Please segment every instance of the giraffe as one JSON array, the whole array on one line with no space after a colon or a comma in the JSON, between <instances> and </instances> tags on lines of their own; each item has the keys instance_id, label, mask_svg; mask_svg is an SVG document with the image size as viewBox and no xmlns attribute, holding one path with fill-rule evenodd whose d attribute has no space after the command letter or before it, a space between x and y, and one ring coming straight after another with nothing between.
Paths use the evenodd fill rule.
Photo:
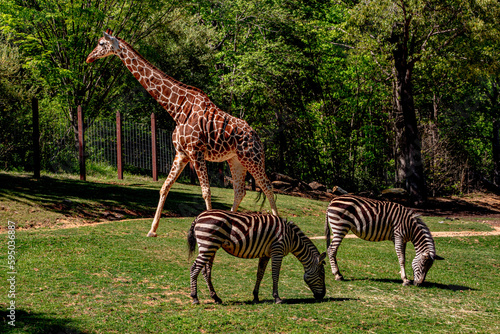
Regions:
<instances>
[{"instance_id":1,"label":"giraffe","mask_svg":"<svg viewBox=\"0 0 500 334\"><path fill-rule=\"evenodd\" d=\"M117 55L138 81L163 108L169 113L176 123L172 137L176 153L170 172L161 189L159 201L148 237L157 237L156 232L165 201L170 189L186 165L191 161L197 174L207 210L211 210L211 195L206 165L206 161L228 162L233 180L234 200L231 211L236 211L246 193L245 186L245 177L247 171L251 174L269 201L273 215L279 216L275 202L272 185L265 172L265 158L262 144L256 132L245 121L230 115L217 107L202 90L184 84L163 73L145 59L125 41L113 35L111 30L107 29L95 48L87 57L86 62L91 63L97 59L113 55Z\"/></svg>"}]
</instances>

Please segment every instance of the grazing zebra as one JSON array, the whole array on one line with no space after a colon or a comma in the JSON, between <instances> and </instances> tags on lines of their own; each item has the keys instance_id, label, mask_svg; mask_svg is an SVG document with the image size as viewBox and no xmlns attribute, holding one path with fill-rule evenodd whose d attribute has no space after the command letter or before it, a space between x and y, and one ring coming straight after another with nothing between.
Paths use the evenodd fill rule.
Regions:
<instances>
[{"instance_id":1,"label":"grazing zebra","mask_svg":"<svg viewBox=\"0 0 500 334\"><path fill-rule=\"evenodd\" d=\"M316 247L304 233L293 223L272 215L264 214L250 214L231 212L219 210L211 210L201 213L193 222L188 234L189 253L191 257L198 243L199 253L190 270L191 284L191 296L194 304L198 304L197 289L197 278L201 270L209 289L210 295L216 303L223 303L217 295L211 281L211 271L216 251L221 247L228 253L234 256L242 258L259 258L257 278L253 292L253 302L258 302L259 287L269 260L272 259L273 299L278 304L282 302L278 294L278 283L280 269L283 257L291 252L304 266L304 280L313 293L316 299L321 300L325 294L325 274L324 269L326 253L320 254Z\"/></svg>"},{"instance_id":2,"label":"grazing zebra","mask_svg":"<svg viewBox=\"0 0 500 334\"><path fill-rule=\"evenodd\" d=\"M414 275L414 285L420 285L424 280L434 261L444 259L436 255L434 240L428 228L423 221L412 212L400 204L375 200L352 195L343 195L333 199L328 206L326 217L325 228L327 250L332 270L336 280L344 280L340 273L336 259L337 250L345 235L351 230L357 237L369 241L393 240L401 269L400 275L405 286L410 284L405 272L405 255L406 243L410 241L414 244L416 255L412 263ZM333 233L333 239L330 245L330 226Z\"/></svg>"}]
</instances>

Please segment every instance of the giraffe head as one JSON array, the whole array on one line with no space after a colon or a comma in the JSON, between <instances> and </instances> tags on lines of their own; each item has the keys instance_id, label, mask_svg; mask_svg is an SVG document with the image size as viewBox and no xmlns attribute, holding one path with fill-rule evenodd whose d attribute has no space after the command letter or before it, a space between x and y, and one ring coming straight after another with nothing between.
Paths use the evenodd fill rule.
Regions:
<instances>
[{"instance_id":1,"label":"giraffe head","mask_svg":"<svg viewBox=\"0 0 500 334\"><path fill-rule=\"evenodd\" d=\"M92 52L88 56L86 60L87 63L91 63L97 59L106 57L110 55L117 54L121 49L119 41L116 37L112 36L112 32L109 28L104 32L104 36L99 39L98 44Z\"/></svg>"}]
</instances>

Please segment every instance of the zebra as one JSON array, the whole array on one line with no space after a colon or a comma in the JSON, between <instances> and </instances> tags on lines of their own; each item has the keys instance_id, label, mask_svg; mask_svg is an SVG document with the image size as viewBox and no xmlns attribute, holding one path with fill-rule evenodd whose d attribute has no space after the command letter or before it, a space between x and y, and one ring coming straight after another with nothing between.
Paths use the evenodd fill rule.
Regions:
<instances>
[{"instance_id":1,"label":"zebra","mask_svg":"<svg viewBox=\"0 0 500 334\"><path fill-rule=\"evenodd\" d=\"M202 213L194 220L189 231L187 239L189 248L189 253L191 257L198 243L199 252L190 270L190 280L192 303L199 304L197 293L197 279L201 270L208 287L211 296L218 305L223 302L217 295L211 282L211 271L216 251L221 247L228 253L239 258L259 258L257 277L253 291L254 303L259 303L259 287L269 260L272 259L273 299L276 304L282 303L278 293L278 284L280 269L283 257L291 252L302 264L305 272L303 278L317 300L321 300L326 294L324 269L326 252L321 254L309 238L293 223L269 214L239 213L220 210L209 210Z\"/></svg>"},{"instance_id":2,"label":"zebra","mask_svg":"<svg viewBox=\"0 0 500 334\"><path fill-rule=\"evenodd\" d=\"M418 286L424 282L427 273L435 260L442 260L443 258L437 255L433 238L426 224L414 213L400 204L365 198L353 195L341 195L330 202L327 209L325 225L326 244L332 272L336 280L344 280L339 270L336 258L338 247L350 229L357 237L369 241L393 240L401 269L400 273L404 286L410 285L410 280L406 277L405 266L405 255L406 243L410 241L414 244L416 255L412 263L414 275L414 285ZM330 244L330 227L333 233L333 239Z\"/></svg>"}]
</instances>

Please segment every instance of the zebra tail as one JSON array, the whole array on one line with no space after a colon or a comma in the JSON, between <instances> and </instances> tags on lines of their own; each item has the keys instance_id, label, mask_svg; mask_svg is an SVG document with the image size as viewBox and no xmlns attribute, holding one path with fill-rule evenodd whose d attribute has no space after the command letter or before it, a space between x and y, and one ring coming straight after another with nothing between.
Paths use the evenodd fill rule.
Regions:
<instances>
[{"instance_id":1,"label":"zebra tail","mask_svg":"<svg viewBox=\"0 0 500 334\"><path fill-rule=\"evenodd\" d=\"M188 258L189 260L192 256L196 248L197 243L196 242L196 238L194 229L196 224L196 220L194 220L188 233L187 238L188 247L189 253Z\"/></svg>"},{"instance_id":2,"label":"zebra tail","mask_svg":"<svg viewBox=\"0 0 500 334\"><path fill-rule=\"evenodd\" d=\"M328 212L327 210L325 221L325 228L326 244L326 248L328 251L328 247L330 246L331 233L329 225Z\"/></svg>"}]
</instances>

